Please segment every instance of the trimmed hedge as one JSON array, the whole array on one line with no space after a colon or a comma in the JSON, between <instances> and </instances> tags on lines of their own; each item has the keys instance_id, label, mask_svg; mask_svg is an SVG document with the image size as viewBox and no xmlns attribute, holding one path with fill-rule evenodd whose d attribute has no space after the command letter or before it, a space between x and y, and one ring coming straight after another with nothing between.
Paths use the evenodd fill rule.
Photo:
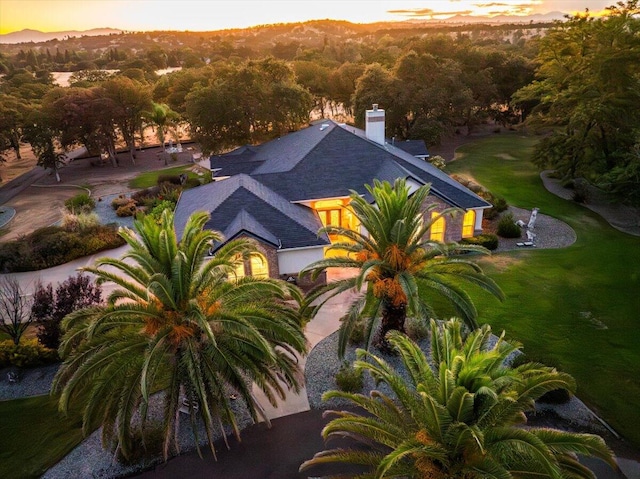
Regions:
<instances>
[{"instance_id":1,"label":"trimmed hedge","mask_svg":"<svg viewBox=\"0 0 640 479\"><path fill-rule=\"evenodd\" d=\"M49 349L39 344L37 340L23 340L17 346L10 340L0 341L0 368L11 366L20 367L31 367L49 364L59 361L59 357L56 350Z\"/></svg>"},{"instance_id":2,"label":"trimmed hedge","mask_svg":"<svg viewBox=\"0 0 640 479\"><path fill-rule=\"evenodd\" d=\"M0 244L0 272L7 273L39 270L63 264L78 258L121 246L126 242L119 236L115 225L99 225L80 231L67 231L63 228L57 226L41 228L26 236L15 241Z\"/></svg>"},{"instance_id":3,"label":"trimmed hedge","mask_svg":"<svg viewBox=\"0 0 640 479\"><path fill-rule=\"evenodd\" d=\"M459 241L460 244L469 244L481 246L487 249L492 251L498 248L499 242L497 235L489 233L486 233L471 237L464 238Z\"/></svg>"}]
</instances>

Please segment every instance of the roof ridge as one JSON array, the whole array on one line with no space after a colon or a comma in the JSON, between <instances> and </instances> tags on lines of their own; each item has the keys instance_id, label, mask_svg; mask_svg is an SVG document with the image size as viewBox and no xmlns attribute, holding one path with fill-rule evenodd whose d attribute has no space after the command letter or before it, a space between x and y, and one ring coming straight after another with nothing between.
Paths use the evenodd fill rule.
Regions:
<instances>
[{"instance_id":1,"label":"roof ridge","mask_svg":"<svg viewBox=\"0 0 640 479\"><path fill-rule=\"evenodd\" d=\"M278 206L264 199L263 195L259 194L256 190L255 192L253 187L257 185L261 188L265 189L275 197L281 200L280 202L284 207L290 211L298 211L298 208L305 208L297 204L292 203L288 200L252 176L245 174L238 174L239 186L245 189L262 201L282 212L286 216L299 225L314 234L318 234L318 231L313 229L309 226L301 222L296 218L284 211L281 211ZM251 187L247 187L244 181L247 178Z\"/></svg>"}]
</instances>

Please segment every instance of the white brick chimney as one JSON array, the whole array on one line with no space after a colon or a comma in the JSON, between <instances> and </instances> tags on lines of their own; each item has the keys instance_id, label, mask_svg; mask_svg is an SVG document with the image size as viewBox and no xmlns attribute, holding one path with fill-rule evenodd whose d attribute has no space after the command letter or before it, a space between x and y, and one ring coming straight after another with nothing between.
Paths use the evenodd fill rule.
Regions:
<instances>
[{"instance_id":1,"label":"white brick chimney","mask_svg":"<svg viewBox=\"0 0 640 479\"><path fill-rule=\"evenodd\" d=\"M366 110L366 114L365 118L366 124L365 130L367 139L371 140L379 144L384 145L385 143L385 111L382 109L378 109L378 104L373 104L372 110Z\"/></svg>"}]
</instances>

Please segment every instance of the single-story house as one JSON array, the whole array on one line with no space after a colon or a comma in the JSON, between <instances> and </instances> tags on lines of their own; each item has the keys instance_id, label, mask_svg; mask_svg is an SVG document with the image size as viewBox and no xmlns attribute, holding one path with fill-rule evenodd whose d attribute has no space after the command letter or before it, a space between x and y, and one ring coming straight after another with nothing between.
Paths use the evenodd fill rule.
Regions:
<instances>
[{"instance_id":1,"label":"single-story house","mask_svg":"<svg viewBox=\"0 0 640 479\"><path fill-rule=\"evenodd\" d=\"M315 121L308 127L260 145L247 145L227 153L210 157L210 163L215 182L183 192L174 214L176 231L180 237L190 213L203 210L212 214L208 226L222 232L226 240L242 236L254 238L260 252L250 259L238 273L273 277L296 278L299 271L312 262L323 258L331 240L327 235L318 235L318 229L327 224L351 228L359 227L347 206L351 190L369 197L364 185L373 183L374 179L391 182L403 177L415 189L427 183L432 186L427 202L439 204L439 210L453 206L463 210L464 214L434 222L430 232L431 238L443 241L454 241L481 233L483 210L492 207L489 203L426 161L428 154L423 142L390 142L386 140L384 111L376 106L366 112L366 131L330 120Z\"/></svg>"}]
</instances>

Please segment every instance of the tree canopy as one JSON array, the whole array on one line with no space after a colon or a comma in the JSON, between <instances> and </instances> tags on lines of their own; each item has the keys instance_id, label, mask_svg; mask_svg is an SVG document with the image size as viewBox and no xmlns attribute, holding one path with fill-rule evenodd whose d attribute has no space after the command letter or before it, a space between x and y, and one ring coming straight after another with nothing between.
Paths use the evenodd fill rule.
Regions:
<instances>
[{"instance_id":1,"label":"tree canopy","mask_svg":"<svg viewBox=\"0 0 640 479\"><path fill-rule=\"evenodd\" d=\"M608 8L608 16L596 18L586 13L569 18L566 22L557 24L540 42L537 63L536 80L516 93L513 99L515 104L536 104L528 116L529 125L542 129L551 129L551 133L542 139L536 148L533 161L542 168L548 167L556 169L567 178L584 177L616 194L619 199L639 202L637 192L640 185L638 158L632 147L640 142L640 112L637 107L640 100L640 20L637 16L640 11L637 0L629 0Z\"/></svg>"}]
</instances>

